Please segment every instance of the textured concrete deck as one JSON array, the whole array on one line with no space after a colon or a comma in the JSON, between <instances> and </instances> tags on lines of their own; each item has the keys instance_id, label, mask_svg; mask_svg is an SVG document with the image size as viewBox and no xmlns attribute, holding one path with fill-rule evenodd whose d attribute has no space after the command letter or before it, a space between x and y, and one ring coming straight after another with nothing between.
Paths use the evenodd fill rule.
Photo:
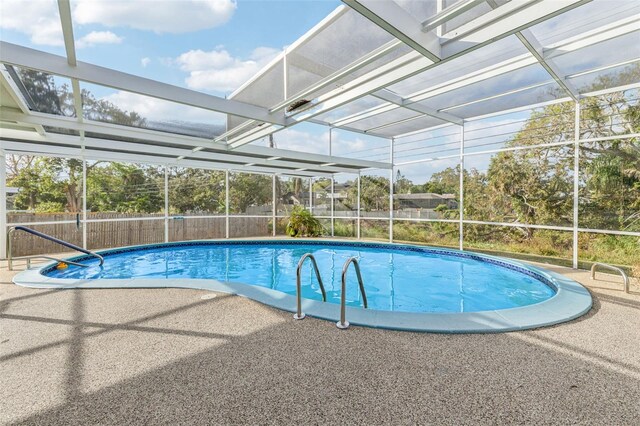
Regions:
<instances>
[{"instance_id":1,"label":"textured concrete deck","mask_svg":"<svg viewBox=\"0 0 640 426\"><path fill-rule=\"evenodd\" d=\"M291 315L243 298L221 294L211 299L200 299L210 292L173 289L145 290L36 290L14 286L4 264L0 264L0 423L45 424L294 424L587 424L632 425L640 420L640 294L625 295L613 281L589 281L587 273L552 267L589 286L594 296L594 309L578 321L538 330L489 335L443 335L411 333L356 327L340 332L333 323L312 318L293 322Z\"/></svg>"}]
</instances>

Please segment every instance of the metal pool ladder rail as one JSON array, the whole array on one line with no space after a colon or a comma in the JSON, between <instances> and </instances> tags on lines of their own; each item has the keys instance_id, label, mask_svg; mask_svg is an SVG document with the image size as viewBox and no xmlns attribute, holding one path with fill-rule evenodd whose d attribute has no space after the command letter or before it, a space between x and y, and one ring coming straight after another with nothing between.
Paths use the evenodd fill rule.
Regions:
<instances>
[{"instance_id":1,"label":"metal pool ladder rail","mask_svg":"<svg viewBox=\"0 0 640 426\"><path fill-rule=\"evenodd\" d=\"M18 230L26 232L53 242L72 249L89 255L98 258L101 266L103 265L104 261L103 257L95 253L77 246L73 244L23 226L17 226L10 228L7 234L7 252L8 270L13 271L12 265L13 259L12 252L12 244L11 237L13 233ZM30 263L31 259L42 258L82 267L86 267L89 266L80 263L43 255L35 255L31 256L22 256L14 259L23 260L23 259L27 261L27 267L30 267Z\"/></svg>"},{"instance_id":2,"label":"metal pool ladder rail","mask_svg":"<svg viewBox=\"0 0 640 426\"><path fill-rule=\"evenodd\" d=\"M599 266L603 268L615 271L620 273L623 279L624 285L624 289L625 293L629 293L629 279L626 273L621 268L603 263L594 262L591 268L591 280L595 280L596 267Z\"/></svg>"},{"instance_id":3,"label":"metal pool ladder rail","mask_svg":"<svg viewBox=\"0 0 640 426\"><path fill-rule=\"evenodd\" d=\"M367 309L368 305L365 291L358 260L354 257L350 257L345 263L342 270L341 285L341 299L340 320L336 324L337 327L341 329L345 329L349 327L349 323L346 319L346 275L350 264L353 263L356 273L359 285L361 295L362 295L364 309Z\"/></svg>"},{"instance_id":4,"label":"metal pool ladder rail","mask_svg":"<svg viewBox=\"0 0 640 426\"><path fill-rule=\"evenodd\" d=\"M301 320L305 318L305 314L302 312L301 301L301 270L304 263L308 257L311 261L321 290L323 302L326 302L326 294L322 279L318 268L317 263L314 257L311 253L306 253L300 259L297 267L296 278L297 300L297 311L294 315L294 319Z\"/></svg>"}]
</instances>

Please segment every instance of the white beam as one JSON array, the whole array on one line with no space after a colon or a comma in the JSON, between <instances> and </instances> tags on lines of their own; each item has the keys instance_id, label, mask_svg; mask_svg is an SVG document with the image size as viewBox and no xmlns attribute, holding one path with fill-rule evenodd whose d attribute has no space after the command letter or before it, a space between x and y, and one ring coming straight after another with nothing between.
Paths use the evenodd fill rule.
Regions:
<instances>
[{"instance_id":1,"label":"white beam","mask_svg":"<svg viewBox=\"0 0 640 426\"><path fill-rule=\"evenodd\" d=\"M63 34L65 48L68 64L72 66L76 66L77 62L74 39L70 4L69 0L58 0L58 7Z\"/></svg>"},{"instance_id":2,"label":"white beam","mask_svg":"<svg viewBox=\"0 0 640 426\"><path fill-rule=\"evenodd\" d=\"M565 39L544 47L544 56L548 59L601 42L637 31L640 27L640 14L636 14L631 16L608 24L572 37Z\"/></svg>"},{"instance_id":3,"label":"white beam","mask_svg":"<svg viewBox=\"0 0 640 426\"><path fill-rule=\"evenodd\" d=\"M331 162L342 165L346 165L364 168L388 168L390 164L378 162L356 159L337 157L320 154L305 153L291 150L272 148L250 145L240 147L232 151L228 151L226 145L214 143L207 139L186 136L145 129L91 121L86 120L81 124L72 118L39 113L23 114L4 108L0 108L0 117L5 120L23 122L29 124L40 123L48 126L64 128L80 131L107 134L128 138L185 146L191 149L195 147L204 147L238 155L247 154L267 157L279 157L285 160L296 161L294 160L313 161L320 164Z\"/></svg>"},{"instance_id":4,"label":"white beam","mask_svg":"<svg viewBox=\"0 0 640 426\"><path fill-rule=\"evenodd\" d=\"M246 164L251 163L257 166L279 168L298 168L303 164L294 159L289 159L285 157L275 160L271 160L267 157L261 158L255 157L256 153L247 153L255 155L245 155L240 151L232 151L212 152L196 151L188 144L184 144L185 148L160 146L156 145L96 138L79 138L75 136L49 133L44 136L37 135L32 132L10 129L0 129L0 136L9 139L31 140L42 143L64 144L97 149L108 147L115 150L129 151L133 154L137 153L154 155L152 154L180 157L187 157L211 161L242 163ZM358 168L376 166L389 167L386 163L371 162L347 158L328 156L320 156L316 159L306 158L304 166L309 169L337 173L341 172L352 173L354 167ZM258 155L272 154L272 151L259 153ZM365 163L363 164L351 164L353 163Z\"/></svg>"},{"instance_id":5,"label":"white beam","mask_svg":"<svg viewBox=\"0 0 640 426\"><path fill-rule=\"evenodd\" d=\"M320 90L349 75L392 52L403 44L398 40L394 40L374 50L345 67L337 71L331 70L330 74L325 77L321 80L295 95L290 97L272 108L271 112L279 110L284 108L291 103L304 98ZM320 65L314 61L314 74ZM289 55L293 57L301 57L293 52Z\"/></svg>"},{"instance_id":6,"label":"white beam","mask_svg":"<svg viewBox=\"0 0 640 426\"><path fill-rule=\"evenodd\" d=\"M440 41L434 33L422 31L422 25L411 15L404 9L394 2L390 1L368 0L344 0L342 1L362 15L433 62L438 62L440 59Z\"/></svg>"},{"instance_id":7,"label":"white beam","mask_svg":"<svg viewBox=\"0 0 640 426\"><path fill-rule=\"evenodd\" d=\"M418 104L411 100L404 98L389 91L379 91L373 94L373 95L377 97L388 101L397 105L441 120L455 124L462 125L463 119L452 114L434 109L424 105Z\"/></svg>"},{"instance_id":8,"label":"white beam","mask_svg":"<svg viewBox=\"0 0 640 426\"><path fill-rule=\"evenodd\" d=\"M6 259L6 237L7 233L6 220L7 214L6 207L7 203L6 192L6 163L5 150L0 147L0 258Z\"/></svg>"},{"instance_id":9,"label":"white beam","mask_svg":"<svg viewBox=\"0 0 640 426\"><path fill-rule=\"evenodd\" d=\"M318 105L293 117L296 121L302 121L340 106L421 72L433 66L432 62L424 57L416 57L414 52L406 55L380 67L376 70L347 83L341 87L318 98ZM502 21L495 22L482 28L482 38L470 46L466 41L451 41L443 45L442 56L445 60L450 60L462 54L475 50L496 40L507 36L584 3L590 0L559 0L555 2L545 1L545 7L537 7L537 3L526 9L526 19L520 13L517 20L509 21L508 25ZM531 59L536 60L528 54Z\"/></svg>"},{"instance_id":10,"label":"white beam","mask_svg":"<svg viewBox=\"0 0 640 426\"><path fill-rule=\"evenodd\" d=\"M562 76L563 74L552 59L545 59L542 45L537 40L530 30L526 29L516 34L519 39L530 52L538 61L540 65L544 67L549 74L558 84L573 100L577 101L580 99L580 95L576 87L569 81Z\"/></svg>"},{"instance_id":11,"label":"white beam","mask_svg":"<svg viewBox=\"0 0 640 426\"><path fill-rule=\"evenodd\" d=\"M447 22L480 4L486 0L461 0L448 7L422 23L422 31L428 31L442 26Z\"/></svg>"},{"instance_id":12,"label":"white beam","mask_svg":"<svg viewBox=\"0 0 640 426\"><path fill-rule=\"evenodd\" d=\"M56 75L93 83L100 85L200 108L234 115L265 122L284 125L285 119L283 114L271 113L266 109L242 102L222 98L125 73L79 61L76 67L71 67L63 57L20 46L6 42L0 40L0 62L41 71Z\"/></svg>"},{"instance_id":13,"label":"white beam","mask_svg":"<svg viewBox=\"0 0 640 426\"><path fill-rule=\"evenodd\" d=\"M238 165L232 165L208 161L194 160L189 159L179 160L172 158L138 154L133 155L126 153L105 151L86 148L53 146L34 143L9 141L4 140L3 143L3 148L5 152L21 154L50 156L53 157L61 157L84 158L99 161L116 161L180 166L216 170L233 170L265 174L280 173L295 176L319 176L328 177L332 175L331 173L286 170L279 170L261 167L249 167Z\"/></svg>"},{"instance_id":14,"label":"white beam","mask_svg":"<svg viewBox=\"0 0 640 426\"><path fill-rule=\"evenodd\" d=\"M499 39L515 33L580 5L590 2L592 0L511 0L511 1L443 35L442 56L443 58L452 56L468 49L469 44L479 43L480 44Z\"/></svg>"},{"instance_id":15,"label":"white beam","mask_svg":"<svg viewBox=\"0 0 640 426\"><path fill-rule=\"evenodd\" d=\"M34 138L31 132L6 129L1 129L0 134L4 138L25 140L31 136L31 140L62 145L73 145L80 148L84 147L98 150L107 147L115 151L126 151L134 154L171 156L178 157L188 157L192 159L228 163L250 163L258 167L289 168L293 169L299 168L301 164L293 161L279 160L270 160L246 156L197 151L189 149L150 145L96 138L80 138L70 135L50 134ZM321 169L325 172L338 173L352 173L354 168L330 166L322 166L318 164L304 165L310 169L316 170ZM235 167L242 167L240 164Z\"/></svg>"}]
</instances>

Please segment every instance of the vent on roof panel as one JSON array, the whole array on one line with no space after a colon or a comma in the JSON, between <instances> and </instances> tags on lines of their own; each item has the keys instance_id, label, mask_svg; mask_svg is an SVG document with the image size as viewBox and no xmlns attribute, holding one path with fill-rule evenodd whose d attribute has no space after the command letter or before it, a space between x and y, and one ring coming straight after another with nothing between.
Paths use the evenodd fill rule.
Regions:
<instances>
[{"instance_id":1,"label":"vent on roof panel","mask_svg":"<svg viewBox=\"0 0 640 426\"><path fill-rule=\"evenodd\" d=\"M304 99L300 99L292 103L287 107L286 112L290 113L301 108L306 105L311 103L311 100Z\"/></svg>"}]
</instances>

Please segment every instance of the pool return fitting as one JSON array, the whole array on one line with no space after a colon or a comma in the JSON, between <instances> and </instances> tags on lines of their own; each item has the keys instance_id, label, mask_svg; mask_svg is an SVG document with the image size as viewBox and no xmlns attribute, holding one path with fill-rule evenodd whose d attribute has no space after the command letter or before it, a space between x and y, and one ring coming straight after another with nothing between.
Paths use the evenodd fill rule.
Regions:
<instances>
[{"instance_id":1,"label":"pool return fitting","mask_svg":"<svg viewBox=\"0 0 640 426\"><path fill-rule=\"evenodd\" d=\"M364 309L368 309L368 304L360 269L359 264L356 257L350 257L344 264L342 270L341 285L340 319L335 325L340 329L347 329L350 325L346 318L346 276L350 265L353 264L355 269L363 302ZM311 261L320 287L323 302L326 302L326 294L323 282L314 256L310 252L303 255L298 263L296 274L297 310L293 316L295 320L300 320L304 319L306 315L302 311L301 302L302 304L301 287L301 272L303 264L308 257Z\"/></svg>"}]
</instances>

